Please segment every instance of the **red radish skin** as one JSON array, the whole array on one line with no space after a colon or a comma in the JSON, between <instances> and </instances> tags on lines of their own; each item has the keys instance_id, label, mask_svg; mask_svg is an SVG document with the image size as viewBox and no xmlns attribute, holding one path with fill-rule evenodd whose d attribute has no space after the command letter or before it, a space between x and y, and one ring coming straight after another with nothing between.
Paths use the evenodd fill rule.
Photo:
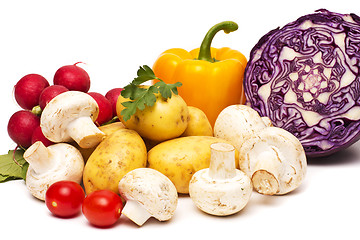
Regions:
<instances>
[{"instance_id":1,"label":"red radish skin","mask_svg":"<svg viewBox=\"0 0 360 240\"><path fill-rule=\"evenodd\" d=\"M32 140L32 136L35 129L39 126L40 126L40 118L31 112L27 110L22 110L15 112L10 118L8 123L7 130L10 137L16 144L24 148L27 148L31 146Z\"/></svg>"},{"instance_id":2,"label":"red radish skin","mask_svg":"<svg viewBox=\"0 0 360 240\"><path fill-rule=\"evenodd\" d=\"M113 117L117 116L116 109L116 105L118 98L121 93L121 91L124 89L122 88L114 88L110 90L105 94L105 96L110 102L112 106L113 113Z\"/></svg>"},{"instance_id":3,"label":"red radish skin","mask_svg":"<svg viewBox=\"0 0 360 240\"><path fill-rule=\"evenodd\" d=\"M64 92L69 91L65 86L59 85L51 85L43 90L40 95L39 100L39 104L41 109L44 109L48 102L49 102L56 96Z\"/></svg>"},{"instance_id":4,"label":"red radish skin","mask_svg":"<svg viewBox=\"0 0 360 240\"><path fill-rule=\"evenodd\" d=\"M99 93L95 92L89 92L88 94L94 98L97 103L99 107L99 114L95 122L98 126L100 126L105 123L111 120L113 116L113 113L112 106L109 100L103 95Z\"/></svg>"},{"instance_id":5,"label":"red radish skin","mask_svg":"<svg viewBox=\"0 0 360 240\"><path fill-rule=\"evenodd\" d=\"M47 147L53 144L54 144L54 143L46 138L43 134L42 129L41 131L41 126L39 126L35 128L33 132L31 140L31 144L33 144L38 141L40 141Z\"/></svg>"},{"instance_id":6,"label":"red radish skin","mask_svg":"<svg viewBox=\"0 0 360 240\"><path fill-rule=\"evenodd\" d=\"M53 81L54 85L60 85L64 86L69 90L88 92L90 88L90 78L88 74L85 70L75 64L78 64L76 63L73 65L67 65L60 68L55 73Z\"/></svg>"},{"instance_id":7,"label":"red radish skin","mask_svg":"<svg viewBox=\"0 0 360 240\"><path fill-rule=\"evenodd\" d=\"M41 93L45 88L49 86L49 82L42 76L38 74L28 74L23 77L18 81L14 87L14 95L16 100L20 107L24 109L31 110L35 105L36 107L39 103L39 97Z\"/></svg>"}]
</instances>

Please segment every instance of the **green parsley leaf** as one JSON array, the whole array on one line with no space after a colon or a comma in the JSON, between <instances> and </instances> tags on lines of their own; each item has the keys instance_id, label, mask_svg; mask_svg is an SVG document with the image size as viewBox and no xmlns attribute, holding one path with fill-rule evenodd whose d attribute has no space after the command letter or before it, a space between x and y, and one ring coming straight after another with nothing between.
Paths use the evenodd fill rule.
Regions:
<instances>
[{"instance_id":1,"label":"green parsley leaf","mask_svg":"<svg viewBox=\"0 0 360 240\"><path fill-rule=\"evenodd\" d=\"M121 91L121 95L125 98L129 98L130 100L134 100L142 96L146 90L147 89L139 88L138 87L138 86L132 83L131 83L124 87L125 88Z\"/></svg>"},{"instance_id":2,"label":"green parsley leaf","mask_svg":"<svg viewBox=\"0 0 360 240\"><path fill-rule=\"evenodd\" d=\"M8 154L2 155L0 155L0 182L3 182L18 179L24 179L25 181L28 165L29 165L23 157L24 150L16 150L15 152L11 150L7 152L9 153ZM14 160L15 158L16 162Z\"/></svg>"},{"instance_id":3,"label":"green parsley leaf","mask_svg":"<svg viewBox=\"0 0 360 240\"><path fill-rule=\"evenodd\" d=\"M177 87L181 87L182 85L182 83L178 82L174 84L166 84L165 82L161 81L154 84L154 85L159 87L160 94L165 98L171 98L172 94L172 92L177 95L178 94Z\"/></svg>"},{"instance_id":4,"label":"green parsley leaf","mask_svg":"<svg viewBox=\"0 0 360 240\"><path fill-rule=\"evenodd\" d=\"M141 67L140 67L138 71L137 70L137 75L138 77L134 79L132 83L136 85L138 85L142 84L147 81L150 80L156 79L156 77L153 71L149 66L145 65Z\"/></svg>"},{"instance_id":5,"label":"green parsley leaf","mask_svg":"<svg viewBox=\"0 0 360 240\"><path fill-rule=\"evenodd\" d=\"M137 72L137 76L132 82L125 86L121 93L122 97L130 99L130 101L124 102L122 104L125 108L119 113L123 116L123 120L126 121L130 119L132 115L136 113L137 109L144 110L146 106L152 107L156 102L156 98L155 94L160 93L162 97L166 99L171 97L173 93L177 95L178 94L177 87L180 87L182 84L178 82L174 84L167 84L160 79L156 77L152 69L148 66L144 64ZM151 86L147 88L140 85L145 82L155 79L160 81Z\"/></svg>"}]
</instances>

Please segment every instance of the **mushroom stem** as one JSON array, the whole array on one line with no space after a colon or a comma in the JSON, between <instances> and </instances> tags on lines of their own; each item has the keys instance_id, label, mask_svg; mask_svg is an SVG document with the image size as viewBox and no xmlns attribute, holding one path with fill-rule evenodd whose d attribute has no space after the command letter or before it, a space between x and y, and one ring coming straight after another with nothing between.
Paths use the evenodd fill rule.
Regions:
<instances>
[{"instance_id":1,"label":"mushroom stem","mask_svg":"<svg viewBox=\"0 0 360 240\"><path fill-rule=\"evenodd\" d=\"M250 178L243 172L235 168L235 148L231 144L225 143L215 143L210 145L211 151L210 167L198 171L193 175L189 184L189 195L197 207L201 210L209 214L219 216L227 216L238 212L245 207L250 198L252 190L252 186Z\"/></svg>"},{"instance_id":2,"label":"mushroom stem","mask_svg":"<svg viewBox=\"0 0 360 240\"><path fill-rule=\"evenodd\" d=\"M226 143L222 143L218 142L220 143L215 143L210 146L211 150L211 156L209 170L209 176L214 179L230 179L236 176L235 157L235 148L231 145Z\"/></svg>"},{"instance_id":3,"label":"mushroom stem","mask_svg":"<svg viewBox=\"0 0 360 240\"><path fill-rule=\"evenodd\" d=\"M104 137L104 133L99 130L96 126L90 116L82 116L70 122L67 128L67 131L69 135L72 139L76 141L81 148L89 148L93 147L99 143L102 139Z\"/></svg>"},{"instance_id":4,"label":"mushroom stem","mask_svg":"<svg viewBox=\"0 0 360 240\"><path fill-rule=\"evenodd\" d=\"M281 162L277 152L273 149L262 152L259 156L259 160L255 166L252 176L253 187L255 188L257 192L267 195L274 195L280 191L279 178L279 170Z\"/></svg>"},{"instance_id":5,"label":"mushroom stem","mask_svg":"<svg viewBox=\"0 0 360 240\"><path fill-rule=\"evenodd\" d=\"M40 174L46 172L53 167L53 163L52 158L53 160L53 155L52 150L46 147L41 141L37 141L28 148L25 152L23 156L26 161L31 165L34 171L38 174Z\"/></svg>"},{"instance_id":6,"label":"mushroom stem","mask_svg":"<svg viewBox=\"0 0 360 240\"><path fill-rule=\"evenodd\" d=\"M139 226L142 226L151 216L151 214L141 205L136 201L131 199L128 199L123 209L122 210L122 214L126 216L134 222Z\"/></svg>"}]
</instances>

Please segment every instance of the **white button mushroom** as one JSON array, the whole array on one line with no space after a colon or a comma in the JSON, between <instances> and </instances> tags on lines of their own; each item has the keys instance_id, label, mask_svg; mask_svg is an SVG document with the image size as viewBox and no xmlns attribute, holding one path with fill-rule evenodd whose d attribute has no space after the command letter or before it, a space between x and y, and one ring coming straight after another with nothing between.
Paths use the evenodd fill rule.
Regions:
<instances>
[{"instance_id":1,"label":"white button mushroom","mask_svg":"<svg viewBox=\"0 0 360 240\"><path fill-rule=\"evenodd\" d=\"M81 182L84 165L84 161L80 152L76 148L69 144L63 143L54 144L47 147L40 141L37 141L25 151L23 157L29 164L26 176L26 185L33 196L44 201L46 192L49 186L54 183L61 180L70 180L79 183Z\"/></svg>"},{"instance_id":2,"label":"white button mushroom","mask_svg":"<svg viewBox=\"0 0 360 240\"><path fill-rule=\"evenodd\" d=\"M234 145L236 149L239 149L244 140L247 136L251 135L260 130L265 128L271 124L266 118L262 119L258 113L255 110L248 106L238 104L240 105L232 105L227 107L221 111L216 120L214 127L214 136L230 141Z\"/></svg>"},{"instance_id":3,"label":"white button mushroom","mask_svg":"<svg viewBox=\"0 0 360 240\"><path fill-rule=\"evenodd\" d=\"M138 225L141 226L151 217L153 217L160 221L168 221L174 214L177 206L178 198L176 187L174 185L165 175L156 170L148 168L138 168L127 173L119 182L119 191L121 195L126 201L126 203L121 213L126 216Z\"/></svg>"},{"instance_id":4,"label":"white button mushroom","mask_svg":"<svg viewBox=\"0 0 360 240\"><path fill-rule=\"evenodd\" d=\"M266 127L268 127L273 126L272 122L270 118L266 116L262 117L261 118Z\"/></svg>"},{"instance_id":5,"label":"white button mushroom","mask_svg":"<svg viewBox=\"0 0 360 240\"><path fill-rule=\"evenodd\" d=\"M305 152L299 140L294 135L283 129L276 127L267 127L253 135L247 137L239 150L239 164L241 169L251 176L254 188L257 192L268 195L278 195L285 194L295 189L301 184L306 172L307 164Z\"/></svg>"},{"instance_id":6,"label":"white button mushroom","mask_svg":"<svg viewBox=\"0 0 360 240\"><path fill-rule=\"evenodd\" d=\"M240 169L247 173L252 179L253 186L259 193L271 195L276 194L285 194L297 188L301 183L305 175L307 163L304 150L299 140L290 133L283 129L273 127L271 122L267 117L262 117L254 110L248 106L242 105L231 105L223 110L219 115L215 123L214 130L214 136L222 138L227 140L235 146L239 152L240 165Z\"/></svg>"},{"instance_id":7,"label":"white button mushroom","mask_svg":"<svg viewBox=\"0 0 360 240\"><path fill-rule=\"evenodd\" d=\"M56 96L48 103L42 112L40 122L41 128L45 137L54 142L67 142L72 140L72 139L76 141L81 148L90 148L97 145L104 137L104 133L99 130L94 123L99 113L99 107L95 100L89 95L85 93L77 91L67 91Z\"/></svg>"},{"instance_id":8,"label":"white button mushroom","mask_svg":"<svg viewBox=\"0 0 360 240\"><path fill-rule=\"evenodd\" d=\"M243 172L235 168L235 149L232 145L225 143L215 143L211 145L211 158L209 168L203 169L196 172L191 179L189 186L189 193L192 200L199 209L211 215L224 216L233 214L238 212L245 207L249 200L252 192L252 186L250 178Z\"/></svg>"}]
</instances>

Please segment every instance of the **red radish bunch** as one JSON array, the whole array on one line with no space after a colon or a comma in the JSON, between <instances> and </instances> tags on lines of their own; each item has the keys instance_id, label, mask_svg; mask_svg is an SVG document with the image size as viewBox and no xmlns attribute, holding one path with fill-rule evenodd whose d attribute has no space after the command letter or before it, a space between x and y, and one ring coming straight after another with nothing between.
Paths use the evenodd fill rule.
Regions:
<instances>
[{"instance_id":1,"label":"red radish bunch","mask_svg":"<svg viewBox=\"0 0 360 240\"><path fill-rule=\"evenodd\" d=\"M41 129L40 125L38 126L33 130L31 140L31 144L33 144L37 141L41 141L46 147L52 145L53 143L53 142L46 138L43 133Z\"/></svg>"},{"instance_id":2,"label":"red radish bunch","mask_svg":"<svg viewBox=\"0 0 360 240\"><path fill-rule=\"evenodd\" d=\"M32 135L34 131L34 129L40 126L40 120L38 116L27 110L21 110L16 112L10 117L7 128L8 132L9 135L12 140L20 146L26 148L30 146L31 145Z\"/></svg>"},{"instance_id":3,"label":"red radish bunch","mask_svg":"<svg viewBox=\"0 0 360 240\"><path fill-rule=\"evenodd\" d=\"M116 109L116 105L118 98L121 93L121 91L124 89L122 88L114 88L110 90L105 94L105 96L110 102L112 106L113 115L114 117L117 116Z\"/></svg>"},{"instance_id":4,"label":"red radish bunch","mask_svg":"<svg viewBox=\"0 0 360 240\"><path fill-rule=\"evenodd\" d=\"M7 129L10 137L20 147L27 148L37 141L42 141L45 146L54 144L46 138L41 131L40 122L40 116L41 112L52 99L63 92L70 91L81 91L87 93L95 99L99 107L99 114L95 122L99 127L115 118L116 118L116 102L122 88L115 88L110 90L104 95L97 92L88 92L90 88L90 78L87 72L76 64L62 66L55 72L52 85L42 76L38 74L29 74L21 78L14 87L14 96L16 101L22 109L12 115L9 120Z\"/></svg>"},{"instance_id":5,"label":"red radish bunch","mask_svg":"<svg viewBox=\"0 0 360 240\"><path fill-rule=\"evenodd\" d=\"M48 102L50 102L53 98L61 93L68 91L69 91L65 86L59 85L53 85L44 89L41 93L39 99L39 105L41 109L44 109Z\"/></svg>"},{"instance_id":6,"label":"red radish bunch","mask_svg":"<svg viewBox=\"0 0 360 240\"><path fill-rule=\"evenodd\" d=\"M112 106L109 100L103 95L99 93L95 92L90 92L88 93L91 97L95 98L94 99L97 103L99 107L99 114L95 122L98 126L100 126L105 123L109 121L113 118L113 115Z\"/></svg>"},{"instance_id":7,"label":"red radish bunch","mask_svg":"<svg viewBox=\"0 0 360 240\"><path fill-rule=\"evenodd\" d=\"M72 65L67 65L59 68L56 72L54 76L54 85L61 85L66 87L67 89L72 90L86 92L90 89L90 78L87 72L83 69L77 66L78 63L76 63Z\"/></svg>"},{"instance_id":8,"label":"red radish bunch","mask_svg":"<svg viewBox=\"0 0 360 240\"><path fill-rule=\"evenodd\" d=\"M20 79L17 83L14 88L14 92L15 98L18 104L24 109L30 110L34 107L39 104L39 98L41 93L45 88L49 86L49 82L42 76L37 74L28 74Z\"/></svg>"}]
</instances>

